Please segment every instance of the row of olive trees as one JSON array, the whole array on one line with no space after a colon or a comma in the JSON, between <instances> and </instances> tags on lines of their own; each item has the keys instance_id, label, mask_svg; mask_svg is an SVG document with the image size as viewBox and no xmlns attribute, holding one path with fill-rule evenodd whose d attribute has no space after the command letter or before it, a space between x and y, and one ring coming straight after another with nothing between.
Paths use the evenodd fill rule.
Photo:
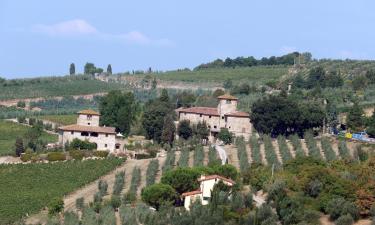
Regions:
<instances>
[{"instance_id":1,"label":"row of olive trees","mask_svg":"<svg viewBox=\"0 0 375 225\"><path fill-rule=\"evenodd\" d=\"M149 164L146 173L146 186L147 186L151 185L155 183L156 177L159 167L159 160L157 159L153 159Z\"/></svg>"},{"instance_id":2,"label":"row of olive trees","mask_svg":"<svg viewBox=\"0 0 375 225\"><path fill-rule=\"evenodd\" d=\"M243 137L239 137L236 139L237 155L239 160L240 170L243 173L247 171L250 166L248 159L248 155L246 149L246 144Z\"/></svg>"}]
</instances>

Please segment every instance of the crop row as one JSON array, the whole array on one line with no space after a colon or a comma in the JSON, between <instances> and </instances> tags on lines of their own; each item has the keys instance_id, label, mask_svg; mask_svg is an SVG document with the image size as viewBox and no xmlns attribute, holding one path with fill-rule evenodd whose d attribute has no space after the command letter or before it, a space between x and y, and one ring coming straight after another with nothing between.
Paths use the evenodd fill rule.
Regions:
<instances>
[{"instance_id":1,"label":"crop row","mask_svg":"<svg viewBox=\"0 0 375 225\"><path fill-rule=\"evenodd\" d=\"M146 186L147 186L151 185L155 183L156 177L159 167L159 160L157 159L153 159L149 164L146 173Z\"/></svg>"},{"instance_id":2,"label":"crop row","mask_svg":"<svg viewBox=\"0 0 375 225\"><path fill-rule=\"evenodd\" d=\"M336 153L334 151L332 147L332 145L329 139L330 138L324 137L321 139L321 143L322 149L325 155L327 161L332 161L337 159Z\"/></svg>"},{"instance_id":3,"label":"crop row","mask_svg":"<svg viewBox=\"0 0 375 225\"><path fill-rule=\"evenodd\" d=\"M169 150L167 153L166 159L164 164L162 170L163 173L167 171L172 169L174 167L175 161L175 151L173 150Z\"/></svg>"},{"instance_id":4,"label":"crop row","mask_svg":"<svg viewBox=\"0 0 375 225\"><path fill-rule=\"evenodd\" d=\"M272 140L270 136L266 135L263 136L263 137L265 152L265 156L269 165L273 165L277 166L281 164L280 163L278 159L274 148L272 144Z\"/></svg>"},{"instance_id":5,"label":"crop row","mask_svg":"<svg viewBox=\"0 0 375 225\"><path fill-rule=\"evenodd\" d=\"M204 164L204 156L205 158L204 150L202 145L198 145L195 147L194 154L194 166L203 166Z\"/></svg>"},{"instance_id":6,"label":"crop row","mask_svg":"<svg viewBox=\"0 0 375 225\"><path fill-rule=\"evenodd\" d=\"M240 169L241 172L243 172L247 171L250 166L248 159L248 155L246 151L246 144L243 138L244 137L240 137L236 139L237 152L239 161Z\"/></svg>"},{"instance_id":7,"label":"crop row","mask_svg":"<svg viewBox=\"0 0 375 225\"><path fill-rule=\"evenodd\" d=\"M285 137L280 135L279 137L278 135L277 141L279 148L280 153L282 158L282 160L284 163L291 160L292 158L292 156L288 147L286 141Z\"/></svg>"},{"instance_id":8,"label":"crop row","mask_svg":"<svg viewBox=\"0 0 375 225\"><path fill-rule=\"evenodd\" d=\"M182 148L180 156L178 163L178 166L181 167L188 167L189 165L189 154L190 152L188 148L184 147L185 148Z\"/></svg>"},{"instance_id":9,"label":"crop row","mask_svg":"<svg viewBox=\"0 0 375 225\"><path fill-rule=\"evenodd\" d=\"M260 150L260 146L258 140L258 139L254 133L253 134L250 138L250 142L251 154L253 162L254 163L262 164L262 158Z\"/></svg>"}]
</instances>

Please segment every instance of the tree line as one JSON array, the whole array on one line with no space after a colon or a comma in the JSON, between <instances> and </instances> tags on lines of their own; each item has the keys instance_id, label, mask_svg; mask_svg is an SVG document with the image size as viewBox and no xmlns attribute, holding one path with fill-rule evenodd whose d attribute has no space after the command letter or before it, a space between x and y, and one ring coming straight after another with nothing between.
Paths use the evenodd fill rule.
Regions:
<instances>
[{"instance_id":1,"label":"tree line","mask_svg":"<svg viewBox=\"0 0 375 225\"><path fill-rule=\"evenodd\" d=\"M212 68L225 68L244 67L261 66L284 65L292 65L298 63L308 62L312 59L312 55L308 52L302 53L297 52L293 52L279 57L275 56L268 57L262 57L261 59L257 59L252 56L246 57L242 57L231 58L227 57L225 60L221 59L217 59L211 62L205 63L206 64L201 64L194 69L196 70Z\"/></svg>"}]
</instances>

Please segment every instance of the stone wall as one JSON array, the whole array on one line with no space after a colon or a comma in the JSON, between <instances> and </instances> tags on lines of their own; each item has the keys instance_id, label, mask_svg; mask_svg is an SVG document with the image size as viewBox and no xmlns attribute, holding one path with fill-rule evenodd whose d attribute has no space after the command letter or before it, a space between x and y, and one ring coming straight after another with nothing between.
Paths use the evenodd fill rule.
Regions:
<instances>
[{"instance_id":1,"label":"stone wall","mask_svg":"<svg viewBox=\"0 0 375 225\"><path fill-rule=\"evenodd\" d=\"M89 126L93 126L97 127L99 126L99 122L100 116L96 115L92 115L80 114L77 119L77 123L78 125Z\"/></svg>"}]
</instances>

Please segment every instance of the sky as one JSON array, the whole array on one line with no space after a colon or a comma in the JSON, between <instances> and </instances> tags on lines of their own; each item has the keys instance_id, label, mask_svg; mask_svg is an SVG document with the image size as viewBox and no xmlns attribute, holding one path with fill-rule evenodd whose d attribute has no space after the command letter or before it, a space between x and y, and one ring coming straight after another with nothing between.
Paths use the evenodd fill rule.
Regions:
<instances>
[{"instance_id":1,"label":"sky","mask_svg":"<svg viewBox=\"0 0 375 225\"><path fill-rule=\"evenodd\" d=\"M254 56L258 58L284 54L294 51L311 52L314 58L367 59L375 59L375 12L375 0L316 0L312 1L290 0L141 0L134 1L124 0L53 0L0 0L0 76L10 79L15 78L58 75L69 74L69 63L75 63L77 72L82 72L85 62L92 62L98 67L106 68L108 64L112 65L113 73L139 69L146 70L149 66L154 70L171 70L181 68L193 68L199 64L221 58L243 56Z\"/></svg>"}]
</instances>

